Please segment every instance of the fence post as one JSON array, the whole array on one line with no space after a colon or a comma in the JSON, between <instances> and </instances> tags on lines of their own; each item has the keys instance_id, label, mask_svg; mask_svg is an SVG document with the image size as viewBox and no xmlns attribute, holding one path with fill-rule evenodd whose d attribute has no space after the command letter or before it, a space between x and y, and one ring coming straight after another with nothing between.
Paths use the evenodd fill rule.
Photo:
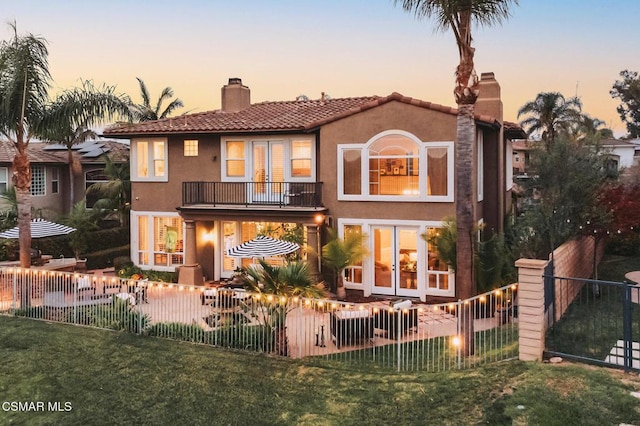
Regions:
<instances>
[{"instance_id":1,"label":"fence post","mask_svg":"<svg viewBox=\"0 0 640 426\"><path fill-rule=\"evenodd\" d=\"M545 314L544 309L545 305L544 284L544 270L548 262L544 260L530 259L518 259L514 265L518 268L518 313L519 335L519 359L526 361L541 361L545 345Z\"/></svg>"}]
</instances>

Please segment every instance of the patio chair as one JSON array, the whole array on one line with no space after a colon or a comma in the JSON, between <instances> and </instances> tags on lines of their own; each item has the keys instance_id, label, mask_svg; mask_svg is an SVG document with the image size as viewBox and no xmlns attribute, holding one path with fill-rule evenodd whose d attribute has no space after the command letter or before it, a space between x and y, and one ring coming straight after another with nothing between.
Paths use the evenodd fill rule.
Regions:
<instances>
[{"instance_id":1,"label":"patio chair","mask_svg":"<svg viewBox=\"0 0 640 426\"><path fill-rule=\"evenodd\" d=\"M77 291L79 295L85 295L85 293L90 293L91 297L96 294L96 290L91 281L91 278L87 276L79 276L76 280Z\"/></svg>"},{"instance_id":2,"label":"patio chair","mask_svg":"<svg viewBox=\"0 0 640 426\"><path fill-rule=\"evenodd\" d=\"M340 310L331 312L330 319L330 335L338 349L343 345L352 345L362 340L372 340L374 336L374 322L368 310L358 311L354 311Z\"/></svg>"}]
</instances>

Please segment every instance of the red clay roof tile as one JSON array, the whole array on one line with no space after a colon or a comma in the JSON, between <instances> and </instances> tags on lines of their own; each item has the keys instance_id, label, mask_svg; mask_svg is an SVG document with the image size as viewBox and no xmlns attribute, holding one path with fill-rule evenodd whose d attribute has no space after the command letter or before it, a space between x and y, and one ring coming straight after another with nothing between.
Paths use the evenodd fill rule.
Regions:
<instances>
[{"instance_id":1,"label":"red clay roof tile","mask_svg":"<svg viewBox=\"0 0 640 426\"><path fill-rule=\"evenodd\" d=\"M161 120L138 123L121 123L108 128L102 133L112 137L128 137L137 135L181 133L227 133L240 132L257 133L277 131L308 131L320 126L358 113L392 101L396 101L451 114L457 114L457 109L404 96L396 92L386 97L373 96L365 97L267 102L256 103L243 110L236 112L224 112L219 110L190 114ZM476 115L477 120L492 124L496 123L496 118L485 115Z\"/></svg>"}]
</instances>

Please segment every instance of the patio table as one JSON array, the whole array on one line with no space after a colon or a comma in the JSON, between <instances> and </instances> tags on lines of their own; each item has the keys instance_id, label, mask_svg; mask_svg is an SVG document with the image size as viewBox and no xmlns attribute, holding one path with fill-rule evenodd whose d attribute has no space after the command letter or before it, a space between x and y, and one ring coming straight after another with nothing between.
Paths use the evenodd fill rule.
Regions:
<instances>
[{"instance_id":1,"label":"patio table","mask_svg":"<svg viewBox=\"0 0 640 426\"><path fill-rule=\"evenodd\" d=\"M640 271L632 271L625 274L625 278L630 281L634 282L636 284L640 284Z\"/></svg>"}]
</instances>

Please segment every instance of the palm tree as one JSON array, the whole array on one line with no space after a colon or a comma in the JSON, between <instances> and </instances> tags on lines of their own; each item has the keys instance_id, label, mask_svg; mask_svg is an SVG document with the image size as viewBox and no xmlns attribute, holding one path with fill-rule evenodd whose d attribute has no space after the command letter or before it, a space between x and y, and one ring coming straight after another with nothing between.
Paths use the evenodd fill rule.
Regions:
<instances>
[{"instance_id":1,"label":"palm tree","mask_svg":"<svg viewBox=\"0 0 640 426\"><path fill-rule=\"evenodd\" d=\"M162 104L174 96L174 92L170 87L166 87L162 90L161 94L156 103L155 107L152 107L149 92L142 78L136 77L140 87L140 95L142 99L142 104L131 105L133 120L137 122L149 121L167 118L171 114L177 109L184 106L182 101L177 98L171 101L161 113Z\"/></svg>"},{"instance_id":2,"label":"palm tree","mask_svg":"<svg viewBox=\"0 0 640 426\"><path fill-rule=\"evenodd\" d=\"M571 128L571 132L574 139L579 142L587 140L594 140L598 142L603 139L608 139L614 137L612 130L604 127L606 123L603 121L585 114L580 114L577 119L573 124Z\"/></svg>"},{"instance_id":3,"label":"palm tree","mask_svg":"<svg viewBox=\"0 0 640 426\"><path fill-rule=\"evenodd\" d=\"M474 59L475 49L472 45L472 23L489 26L498 24L509 17L509 10L512 4L518 5L518 0L394 0L394 4L400 3L405 11L411 12L418 18L432 18L436 21L437 29L444 31L451 30L455 38L459 55L459 63L455 72L456 83L454 89L455 100L458 106L456 147L455 152L456 187L456 206L457 240L456 291L458 299L468 299L476 293L474 271L474 243L476 236L473 231L475 222L475 195L473 177L476 139L475 106L479 91L479 81L475 70ZM473 354L473 339L465 338L464 354ZM461 328L468 332L468 336L473 336L473 321L469 319L470 324L466 324Z\"/></svg>"},{"instance_id":4,"label":"palm tree","mask_svg":"<svg viewBox=\"0 0 640 426\"><path fill-rule=\"evenodd\" d=\"M117 210L121 226L127 226L128 222L131 199L130 164L129 157L124 163L115 163L106 153L101 156L105 163L104 174L110 179L105 182L98 182L91 185L87 190L87 195L96 194L101 198L94 204L94 208Z\"/></svg>"},{"instance_id":5,"label":"palm tree","mask_svg":"<svg viewBox=\"0 0 640 426\"><path fill-rule=\"evenodd\" d=\"M526 129L528 134L541 133L541 138L547 150L548 151L558 135L569 133L570 127L579 120L582 106L581 102L577 97L565 98L561 93L555 92L544 92L538 94L535 100L528 102L518 110L518 118L522 115L528 116L519 123Z\"/></svg>"},{"instance_id":6,"label":"palm tree","mask_svg":"<svg viewBox=\"0 0 640 426\"><path fill-rule=\"evenodd\" d=\"M74 205L68 215L62 218L63 223L76 229L76 231L72 232L69 237L71 248L72 248L76 259L80 259L80 255L86 252L89 247L91 238L91 233L99 228L97 224L100 218L101 211L95 210L87 210L85 199Z\"/></svg>"},{"instance_id":7,"label":"palm tree","mask_svg":"<svg viewBox=\"0 0 640 426\"><path fill-rule=\"evenodd\" d=\"M369 252L364 245L365 236L358 232L348 232L343 239L338 237L336 231L329 228L329 242L322 247L322 261L337 273L337 278L336 295L339 300L344 300L346 297L346 290L344 286L344 271L347 267L360 263Z\"/></svg>"},{"instance_id":8,"label":"palm tree","mask_svg":"<svg viewBox=\"0 0 640 426\"><path fill-rule=\"evenodd\" d=\"M272 300L260 297L260 303L257 304L258 314L269 330L274 330L275 347L278 354L284 356L288 356L288 344L286 332L286 318L288 313L297 306L289 304L288 298L296 296L301 297L322 298L325 294L324 289L312 280L307 263L303 261L287 263L283 266L273 266L263 260L259 260L259 267L250 267L245 269L244 283L247 290L259 295L272 296Z\"/></svg>"},{"instance_id":9,"label":"palm tree","mask_svg":"<svg viewBox=\"0 0 640 426\"><path fill-rule=\"evenodd\" d=\"M31 262L30 255L31 237L30 233L31 207L30 193L31 179L31 171L27 148L30 141L34 136L49 140L48 136L67 128L90 127L114 116L126 116L127 97L115 95L113 87L95 88L91 83L85 82L82 87L63 92L54 102L50 101L48 92L51 78L48 67L48 50L44 39L30 34L19 36L14 22L11 26L15 35L8 41L3 41L0 45L0 133L14 145L17 152L14 158L12 182L15 188L18 205L18 221L20 241L20 266L27 269Z\"/></svg>"}]
</instances>

